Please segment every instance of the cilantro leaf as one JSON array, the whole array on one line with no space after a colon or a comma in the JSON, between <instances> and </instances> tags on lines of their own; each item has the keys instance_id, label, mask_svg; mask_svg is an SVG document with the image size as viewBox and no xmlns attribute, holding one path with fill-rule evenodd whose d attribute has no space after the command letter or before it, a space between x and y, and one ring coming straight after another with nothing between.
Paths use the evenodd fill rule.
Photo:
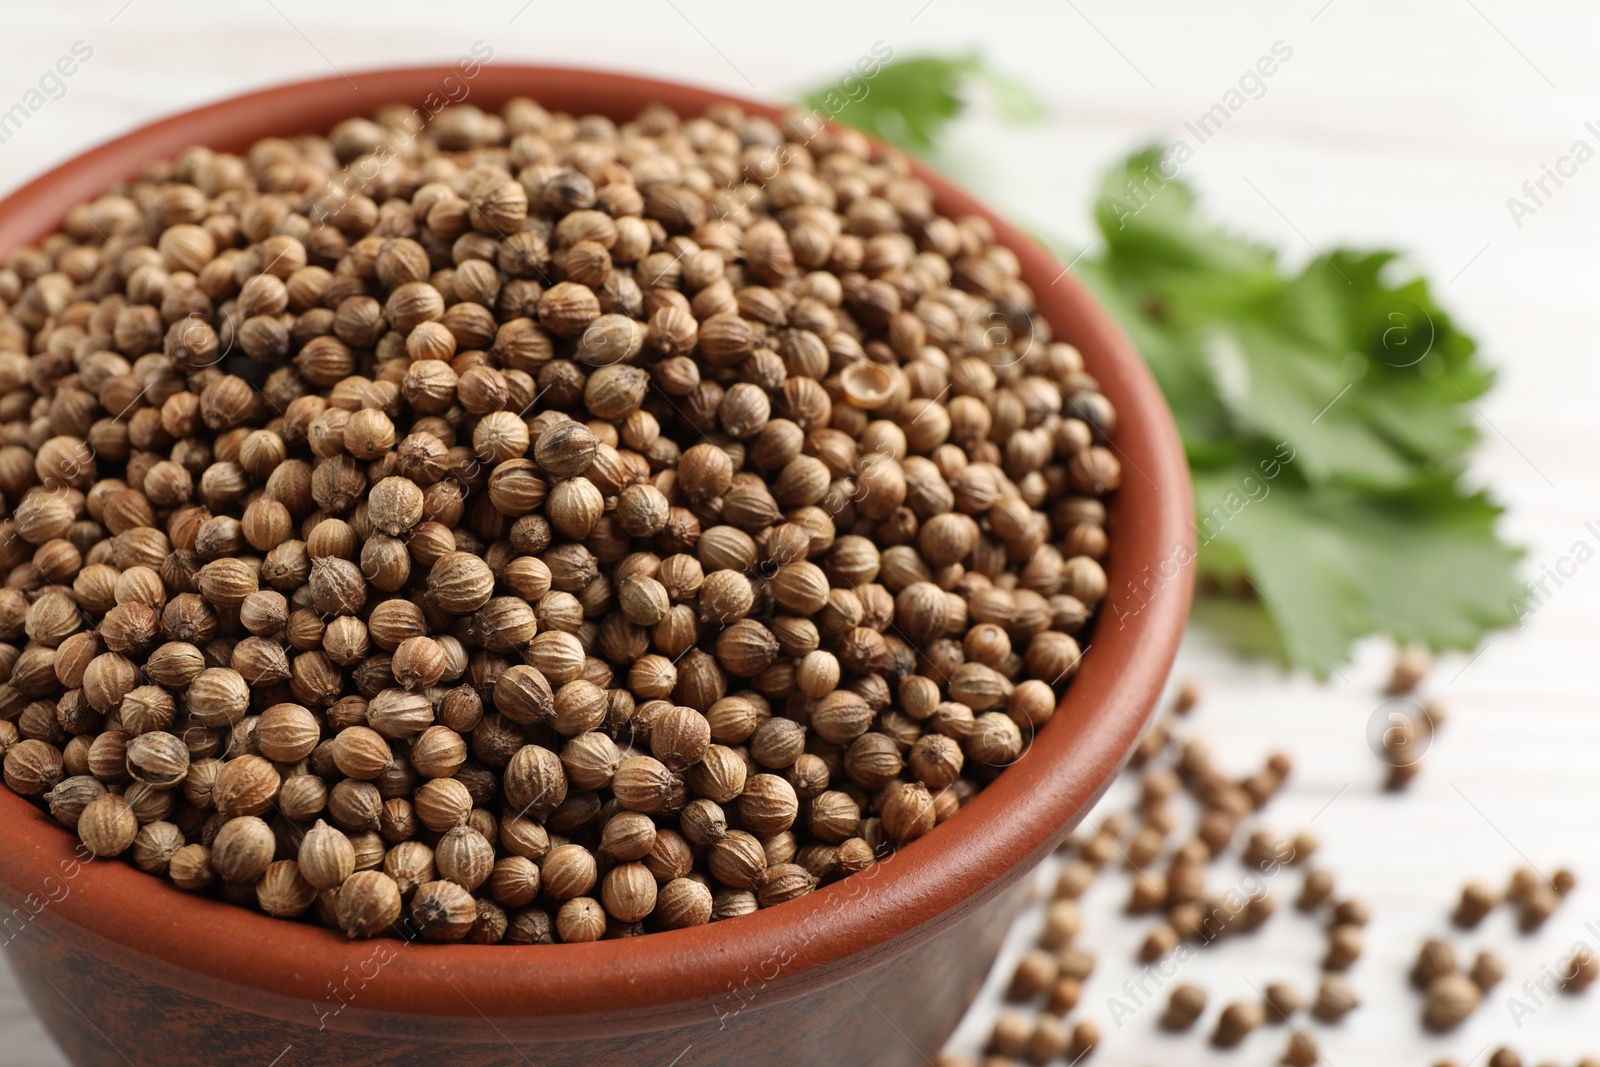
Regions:
<instances>
[{"instance_id":1,"label":"cilantro leaf","mask_svg":"<svg viewBox=\"0 0 1600 1067\"><path fill-rule=\"evenodd\" d=\"M1378 631L1438 649L1472 649L1486 631L1515 623L1523 592L1514 575L1519 552L1497 540L1493 528L1502 511L1481 493L1465 494L1447 477L1424 477L1400 489L1378 492L1335 486L1313 487L1289 475L1274 483L1258 478L1243 482L1250 471L1196 471L1195 490L1201 512L1201 572L1224 580L1232 575L1234 561L1244 561L1252 588L1277 634L1280 653L1288 664L1325 676L1347 659L1348 647L1355 638ZM1230 515L1225 525L1216 525L1219 511Z\"/></svg>"},{"instance_id":2,"label":"cilantro leaf","mask_svg":"<svg viewBox=\"0 0 1600 1067\"><path fill-rule=\"evenodd\" d=\"M1479 439L1471 402L1493 385L1473 342L1438 304L1423 279L1393 280L1398 258L1393 253L1337 250L1290 275L1270 249L1225 232L1201 218L1189 187L1167 176L1154 150L1137 154L1107 174L1095 212L1106 250L1078 268L1146 358L1173 409L1191 464L1201 545L1197 565L1206 587L1249 590L1259 605L1285 663L1325 676L1347 659L1352 642L1372 632L1442 648L1472 648L1487 630L1514 623L1522 594L1514 573L1520 552L1497 539L1498 505L1460 485L1465 460ZM1240 609L1202 614L1255 633L1262 618ZM1272 449L1287 449L1294 459L1264 471Z\"/></svg>"},{"instance_id":3,"label":"cilantro leaf","mask_svg":"<svg viewBox=\"0 0 1600 1067\"><path fill-rule=\"evenodd\" d=\"M813 110L913 152L927 153L946 125L965 111L971 86L977 84L987 88L1003 116L1013 121L1026 121L1042 114L1043 105L1027 87L991 69L975 53L957 56L923 56L891 61L862 83L865 93L853 99L831 84L806 93L801 101Z\"/></svg>"}]
</instances>

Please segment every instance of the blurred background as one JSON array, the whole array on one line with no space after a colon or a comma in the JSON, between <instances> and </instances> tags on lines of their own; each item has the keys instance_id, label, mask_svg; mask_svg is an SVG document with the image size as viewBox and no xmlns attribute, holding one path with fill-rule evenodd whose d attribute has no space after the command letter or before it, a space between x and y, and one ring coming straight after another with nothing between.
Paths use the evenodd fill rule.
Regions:
<instances>
[{"instance_id":1,"label":"blurred background","mask_svg":"<svg viewBox=\"0 0 1600 1067\"><path fill-rule=\"evenodd\" d=\"M834 83L881 41L899 57L973 54L1038 97L1043 114L1018 125L984 93L942 137L931 159L1005 215L1058 238L1066 259L1097 244L1092 207L1102 173L1138 147L1179 137L1267 53L1293 53L1182 167L1210 218L1278 250L1292 269L1336 246L1400 248L1499 374L1497 387L1471 405L1483 438L1466 476L1508 507L1500 536L1525 548L1524 577L1559 569L1562 581L1520 628L1493 633L1475 651L1441 657L1420 691L1450 711L1409 791L1389 794L1367 734L1394 656L1391 642L1372 637L1326 683L1268 660L1236 658L1213 628L1192 628L1174 677L1202 680L1208 694L1193 731L1210 737L1226 769L1242 775L1279 749L1294 756L1296 771L1268 820L1287 833L1311 824L1342 889L1372 904L1367 953L1351 974L1364 1006L1338 1026L1315 1029L1329 1064L1481 1063L1489 1047L1512 1042L1529 1062L1570 1061L1600 1050L1591 1001L1565 996L1519 1019L1506 1000L1600 925L1599 781L1600 569L1573 562L1600 547L1595 286L1600 164L1580 165L1535 201L1525 191L1582 140L1600 147L1600 75L1591 58L1600 9L1571 2L1511 3L1506 0L1280 0L1223 4L921 0L755 4L690 0L561 4L545 0L427 3L247 0L228 6L148 0L84 0L67 5L11 5L0 41L0 110L21 99L63 54L83 59L61 91L0 140L0 192L95 144L174 111L282 81L331 76L359 82L363 69L453 60L481 40L493 48L493 61L587 66L688 81L771 101ZM1494 945L1511 963L1508 978L1464 1028L1442 1039L1423 1035L1405 973L1422 937L1443 932L1463 880L1500 882L1520 864L1576 870L1580 886L1536 936L1520 937L1503 911L1458 945ZM1101 960L1075 1017L1095 1019L1105 1034L1100 1063L1270 1061L1284 1035L1258 1033L1242 1053L1221 1053L1156 1030L1155 1009L1115 1023L1107 1003L1138 970L1132 956L1146 926L1119 916L1126 883L1104 878L1086 900L1086 941ZM1308 919L1280 916L1265 933L1208 947L1184 971L1221 1005L1280 978L1313 990L1324 934ZM0 1065L47 1067L63 1062L0 967ZM954 1046L976 1052L991 1026L1007 971L1038 930L1037 914L1023 921ZM1107 804L1131 797L1120 782Z\"/></svg>"}]
</instances>

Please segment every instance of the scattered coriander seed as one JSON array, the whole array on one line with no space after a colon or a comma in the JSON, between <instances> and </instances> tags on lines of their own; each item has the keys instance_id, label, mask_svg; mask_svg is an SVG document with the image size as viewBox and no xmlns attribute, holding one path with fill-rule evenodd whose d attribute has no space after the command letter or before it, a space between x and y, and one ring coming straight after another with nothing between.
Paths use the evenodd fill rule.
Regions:
<instances>
[{"instance_id":1,"label":"scattered coriander seed","mask_svg":"<svg viewBox=\"0 0 1600 1067\"><path fill-rule=\"evenodd\" d=\"M1385 790L1391 792L1403 792L1420 772L1424 762L1422 758L1393 749L1391 749L1392 758L1389 764L1385 781Z\"/></svg>"},{"instance_id":2,"label":"scattered coriander seed","mask_svg":"<svg viewBox=\"0 0 1600 1067\"><path fill-rule=\"evenodd\" d=\"M1171 924L1161 923L1152 928L1141 943L1136 957L1142 962L1153 963L1162 959L1176 948L1180 940L1179 934Z\"/></svg>"},{"instance_id":3,"label":"scattered coriander seed","mask_svg":"<svg viewBox=\"0 0 1600 1067\"><path fill-rule=\"evenodd\" d=\"M1168 898L1168 883L1166 877L1158 872L1142 872L1135 873L1129 898L1125 906L1125 911L1133 915L1146 914L1161 907Z\"/></svg>"},{"instance_id":4,"label":"scattered coriander seed","mask_svg":"<svg viewBox=\"0 0 1600 1067\"><path fill-rule=\"evenodd\" d=\"M1087 979L1094 970L1095 959L1092 953L1080 948L1069 947L1061 951L1057 956L1058 972L1061 976L1074 978L1080 981Z\"/></svg>"},{"instance_id":5,"label":"scattered coriander seed","mask_svg":"<svg viewBox=\"0 0 1600 1067\"><path fill-rule=\"evenodd\" d=\"M1195 900L1175 905L1168 912L1168 921L1181 941L1193 941L1209 936L1207 925L1213 918L1199 901Z\"/></svg>"},{"instance_id":6,"label":"scattered coriander seed","mask_svg":"<svg viewBox=\"0 0 1600 1067\"><path fill-rule=\"evenodd\" d=\"M1322 905L1332 894L1334 887L1332 875L1328 872L1319 868L1313 868L1306 871L1300 893L1296 900L1296 907L1302 911L1311 911Z\"/></svg>"},{"instance_id":7,"label":"scattered coriander seed","mask_svg":"<svg viewBox=\"0 0 1600 1067\"><path fill-rule=\"evenodd\" d=\"M1268 831L1259 831L1251 833L1241 860L1246 866L1264 870L1273 865L1289 862L1294 855L1293 847L1290 841Z\"/></svg>"},{"instance_id":8,"label":"scattered coriander seed","mask_svg":"<svg viewBox=\"0 0 1600 1067\"><path fill-rule=\"evenodd\" d=\"M1234 1048L1265 1021L1265 1011L1261 1001L1251 1000L1237 1002L1227 1005L1221 1013L1210 1042L1218 1048Z\"/></svg>"},{"instance_id":9,"label":"scattered coriander seed","mask_svg":"<svg viewBox=\"0 0 1600 1067\"><path fill-rule=\"evenodd\" d=\"M1164 842L1164 833L1146 825L1136 833L1127 845L1125 861L1130 868L1138 869L1151 863L1160 855Z\"/></svg>"},{"instance_id":10,"label":"scattered coriander seed","mask_svg":"<svg viewBox=\"0 0 1600 1067\"><path fill-rule=\"evenodd\" d=\"M1069 1036L1062 1018L1047 1012L1038 1016L1023 1053L1029 1063L1041 1066L1059 1057L1065 1052L1069 1043Z\"/></svg>"},{"instance_id":11,"label":"scattered coriander seed","mask_svg":"<svg viewBox=\"0 0 1600 1067\"><path fill-rule=\"evenodd\" d=\"M1004 1056L1019 1057L1024 1054L1032 1034L1033 1027L1026 1016L1014 1011L1002 1011L996 1019L990 1036L989 1047L991 1051Z\"/></svg>"},{"instance_id":12,"label":"scattered coriander seed","mask_svg":"<svg viewBox=\"0 0 1600 1067\"><path fill-rule=\"evenodd\" d=\"M1077 1062L1086 1058L1097 1048L1100 1040L1100 1034L1098 1026L1090 1020L1081 1020L1073 1027L1067 1046L1066 1055L1069 1062Z\"/></svg>"},{"instance_id":13,"label":"scattered coriander seed","mask_svg":"<svg viewBox=\"0 0 1600 1067\"><path fill-rule=\"evenodd\" d=\"M1423 943L1410 973L1410 979L1414 987L1420 990L1427 990L1435 979L1457 972L1457 960L1455 952L1449 943L1437 938L1430 938Z\"/></svg>"},{"instance_id":14,"label":"scattered coriander seed","mask_svg":"<svg viewBox=\"0 0 1600 1067\"><path fill-rule=\"evenodd\" d=\"M1058 976L1059 966L1055 954L1044 949L1033 949L1024 954L1014 971L1006 996L1015 1001L1026 1001L1031 1000L1053 983Z\"/></svg>"},{"instance_id":15,"label":"scattered coriander seed","mask_svg":"<svg viewBox=\"0 0 1600 1067\"><path fill-rule=\"evenodd\" d=\"M1425 677L1432 667L1432 656L1424 646L1406 645L1398 649L1386 690L1391 695L1402 695L1412 692Z\"/></svg>"},{"instance_id":16,"label":"scattered coriander seed","mask_svg":"<svg viewBox=\"0 0 1600 1067\"><path fill-rule=\"evenodd\" d=\"M1195 985L1183 984L1174 988L1169 997L1166 1008L1160 1019L1160 1026L1164 1029L1175 1032L1189 1029L1204 1011L1207 1003L1207 994Z\"/></svg>"},{"instance_id":17,"label":"scattered coriander seed","mask_svg":"<svg viewBox=\"0 0 1600 1067\"><path fill-rule=\"evenodd\" d=\"M1062 1015L1068 1014L1077 1007L1082 995L1082 983L1080 979L1069 977L1059 977L1050 985L1046 999L1046 1009L1051 1012Z\"/></svg>"},{"instance_id":18,"label":"scattered coriander seed","mask_svg":"<svg viewBox=\"0 0 1600 1067\"><path fill-rule=\"evenodd\" d=\"M1466 975L1451 973L1438 976L1428 985L1422 1024L1431 1032L1444 1032L1455 1029L1477 1010L1482 1001L1482 990Z\"/></svg>"},{"instance_id":19,"label":"scattered coriander seed","mask_svg":"<svg viewBox=\"0 0 1600 1067\"><path fill-rule=\"evenodd\" d=\"M1275 900L1269 893L1262 893L1248 899L1238 922L1239 929L1244 932L1252 931L1259 928L1275 914L1276 908Z\"/></svg>"},{"instance_id":20,"label":"scattered coriander seed","mask_svg":"<svg viewBox=\"0 0 1600 1067\"><path fill-rule=\"evenodd\" d=\"M1476 955L1472 968L1468 973L1472 981L1486 994L1504 978L1506 971L1506 964L1499 956L1484 949Z\"/></svg>"},{"instance_id":21,"label":"scattered coriander seed","mask_svg":"<svg viewBox=\"0 0 1600 1067\"><path fill-rule=\"evenodd\" d=\"M1072 860L1065 865L1058 876L1055 888L1055 897L1076 900L1088 887L1093 882L1097 872L1094 866L1080 860Z\"/></svg>"},{"instance_id":22,"label":"scattered coriander seed","mask_svg":"<svg viewBox=\"0 0 1600 1067\"><path fill-rule=\"evenodd\" d=\"M1295 1030L1290 1035L1286 1049L1282 1057L1282 1064L1288 1067L1313 1067L1320 1062L1320 1054L1310 1038L1301 1031Z\"/></svg>"},{"instance_id":23,"label":"scattered coriander seed","mask_svg":"<svg viewBox=\"0 0 1600 1067\"><path fill-rule=\"evenodd\" d=\"M1466 884L1462 889L1459 903L1452 916L1452 920L1457 926L1467 929L1475 928L1499 902L1500 894L1492 886L1480 881L1474 881Z\"/></svg>"},{"instance_id":24,"label":"scattered coriander seed","mask_svg":"<svg viewBox=\"0 0 1600 1067\"><path fill-rule=\"evenodd\" d=\"M1511 875L1505 895L1505 900L1520 906L1536 889L1545 879L1533 868L1524 866L1516 868Z\"/></svg>"},{"instance_id":25,"label":"scattered coriander seed","mask_svg":"<svg viewBox=\"0 0 1600 1067\"><path fill-rule=\"evenodd\" d=\"M1097 870L1105 866L1119 850L1114 837L1103 833L1097 833L1090 837L1079 846L1080 858L1088 865Z\"/></svg>"},{"instance_id":26,"label":"scattered coriander seed","mask_svg":"<svg viewBox=\"0 0 1600 1067\"><path fill-rule=\"evenodd\" d=\"M1366 903L1358 898L1348 898L1338 902L1333 909L1332 923L1337 926L1346 926L1363 927L1370 921L1370 910Z\"/></svg>"},{"instance_id":27,"label":"scattered coriander seed","mask_svg":"<svg viewBox=\"0 0 1600 1067\"><path fill-rule=\"evenodd\" d=\"M1560 905L1561 897L1549 884L1541 881L1525 894L1519 903L1517 913L1518 929L1525 934L1530 934L1540 929Z\"/></svg>"},{"instance_id":28,"label":"scattered coriander seed","mask_svg":"<svg viewBox=\"0 0 1600 1067\"><path fill-rule=\"evenodd\" d=\"M1359 1006L1360 1001L1350 984L1342 975L1328 974L1323 977L1311 1009L1313 1016L1325 1023L1337 1023L1347 1014Z\"/></svg>"},{"instance_id":29,"label":"scattered coriander seed","mask_svg":"<svg viewBox=\"0 0 1600 1067\"><path fill-rule=\"evenodd\" d=\"M1043 948L1053 950L1065 947L1078 934L1082 927L1081 912L1076 900L1062 898L1050 901L1046 908L1045 925L1040 937L1040 944Z\"/></svg>"},{"instance_id":30,"label":"scattered coriander seed","mask_svg":"<svg viewBox=\"0 0 1600 1067\"><path fill-rule=\"evenodd\" d=\"M1592 951L1585 947L1577 951L1563 962L1560 969L1563 990L1570 993L1580 993L1587 989L1600 975L1600 962Z\"/></svg>"},{"instance_id":31,"label":"scattered coriander seed","mask_svg":"<svg viewBox=\"0 0 1600 1067\"><path fill-rule=\"evenodd\" d=\"M1337 971L1348 970L1361 955L1364 945L1363 929L1359 926L1352 924L1340 924L1333 927L1329 935L1328 948L1323 960L1324 970Z\"/></svg>"},{"instance_id":32,"label":"scattered coriander seed","mask_svg":"<svg viewBox=\"0 0 1600 1067\"><path fill-rule=\"evenodd\" d=\"M1286 982L1275 982L1267 985L1264 991L1263 999L1267 1009L1265 1021L1272 1024L1286 1022L1305 1006L1305 999L1299 989Z\"/></svg>"}]
</instances>

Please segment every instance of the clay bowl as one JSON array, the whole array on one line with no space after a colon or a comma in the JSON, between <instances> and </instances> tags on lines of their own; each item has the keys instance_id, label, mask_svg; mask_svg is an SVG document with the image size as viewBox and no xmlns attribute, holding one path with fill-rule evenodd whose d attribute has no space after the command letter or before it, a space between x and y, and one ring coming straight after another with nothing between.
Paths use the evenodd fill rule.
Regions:
<instances>
[{"instance_id":1,"label":"clay bowl","mask_svg":"<svg viewBox=\"0 0 1600 1067\"><path fill-rule=\"evenodd\" d=\"M1190 601L1189 557L1190 488L1180 442L1163 399L1130 343L1077 282L1031 241L938 176L921 170L943 213L984 215L1013 250L1056 335L1075 343L1117 410L1125 482L1111 505L1110 597L1059 712L1020 760L951 820L873 869L780 907L709 926L624 940L555 946L436 946L389 940L351 942L323 928L277 920L181 891L120 861L80 862L73 837L20 797L0 789L0 939L40 1017L74 1063L85 1065L389 1065L798 1064L839 1067L922 1063L932 1058L976 992L1018 903L1019 880L1060 843L1112 780L1142 730L1170 669ZM692 115L727 97L699 88L604 73L493 64L469 79L447 68L381 71L295 84L242 96L157 122L79 156L0 202L0 254L50 233L72 203L88 200L150 161L198 144L238 152L260 137L325 131L342 118L468 86L471 102L488 108L525 94L554 109L626 119L654 101ZM768 106L735 99L749 111L777 116Z\"/></svg>"}]
</instances>

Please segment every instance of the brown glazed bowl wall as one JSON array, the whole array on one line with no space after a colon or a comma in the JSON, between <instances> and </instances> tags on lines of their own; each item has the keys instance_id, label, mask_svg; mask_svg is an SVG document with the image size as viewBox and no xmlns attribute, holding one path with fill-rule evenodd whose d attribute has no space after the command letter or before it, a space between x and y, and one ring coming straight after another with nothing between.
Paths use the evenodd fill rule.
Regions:
<instances>
[{"instance_id":1,"label":"brown glazed bowl wall","mask_svg":"<svg viewBox=\"0 0 1600 1067\"><path fill-rule=\"evenodd\" d=\"M919 169L943 214L982 214L1013 251L1056 336L1076 344L1117 412L1124 484L1111 503L1110 589L1081 667L1058 712L1020 760L946 823L874 868L780 907L704 927L599 943L521 947L415 944L397 940L350 941L324 928L283 921L181 891L120 861L83 862L73 837L21 797L0 789L0 942L46 1024L74 1062L85 1065L303 1067L307 1065L700 1065L766 1062L823 1067L918 1064L932 1059L982 981L1019 899L1019 880L1067 835L1114 777L1147 721L1173 661L1190 601L1190 489L1180 441L1162 397L1129 342L1073 278L1029 240L945 180ZM654 101L691 115L726 97L703 89L605 73L494 64L468 79L451 67L370 72L255 92L158 122L79 156L0 202L0 254L52 232L71 204L91 199L147 162L196 144L239 152L261 136L324 132L342 118L469 87L467 102L490 108L524 94L553 109L627 119ZM751 112L777 116L771 107L734 99Z\"/></svg>"}]
</instances>

